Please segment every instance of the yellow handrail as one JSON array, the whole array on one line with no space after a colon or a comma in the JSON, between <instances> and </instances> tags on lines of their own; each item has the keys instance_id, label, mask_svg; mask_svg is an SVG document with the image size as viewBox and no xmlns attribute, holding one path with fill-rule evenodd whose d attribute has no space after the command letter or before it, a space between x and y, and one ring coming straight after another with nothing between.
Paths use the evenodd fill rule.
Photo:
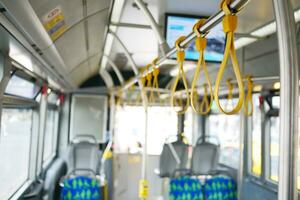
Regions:
<instances>
[{"instance_id":1,"label":"yellow handrail","mask_svg":"<svg viewBox=\"0 0 300 200\"><path fill-rule=\"evenodd\" d=\"M244 104L244 114L247 116L251 116L253 113L253 96L252 98L253 84L252 78L249 74L247 77L246 75L247 83L247 93L246 98ZM250 109L249 111L249 107L250 105Z\"/></svg>"},{"instance_id":2,"label":"yellow handrail","mask_svg":"<svg viewBox=\"0 0 300 200\"><path fill-rule=\"evenodd\" d=\"M199 32L199 30L204 23L205 25L205 19L201 19L194 25L193 30L197 35L196 42L196 48L199 53L199 57L197 65L192 83L191 92L191 105L194 111L199 114L205 115L209 113L210 112L213 100L213 93L211 81L206 67L204 52L206 47L207 41L203 34ZM199 107L197 108L198 95L197 94L197 88L196 88L199 75L201 70L201 66L202 66L204 74L206 80L206 84L203 85L204 89L204 95ZM207 86L209 87L210 99L208 101Z\"/></svg>"},{"instance_id":3,"label":"yellow handrail","mask_svg":"<svg viewBox=\"0 0 300 200\"><path fill-rule=\"evenodd\" d=\"M239 112L243 105L245 93L244 95L244 89L242 77L239 66L235 50L234 43L234 31L236 30L237 26L237 22L238 20L236 15L230 9L228 5L231 3L231 0L223 0L221 4L221 9L225 12L225 16L222 21L223 25L224 32L226 33L227 39L225 48L224 57L219 70L217 76L215 87L215 93L214 93L216 104L220 111L225 114L230 115L234 114L238 112ZM239 95L238 103L236 105L232 110L228 111L224 110L221 105L220 103L219 96L219 90L221 82L226 66L229 56L230 54L232 62L234 72L236 77L238 87Z\"/></svg>"},{"instance_id":4,"label":"yellow handrail","mask_svg":"<svg viewBox=\"0 0 300 200\"><path fill-rule=\"evenodd\" d=\"M176 40L175 45L177 49L177 60L179 65L179 69L178 74L174 82L174 83L171 94L171 104L175 109L176 103L175 95L176 89L180 79L182 79L185 91L187 96L186 101L186 103L181 110L176 110L177 114L184 114L187 110L189 106L189 93L188 84L186 78L185 73L183 69L183 65L185 58L185 53L184 48L180 46L180 44L185 38L183 35Z\"/></svg>"}]
</instances>

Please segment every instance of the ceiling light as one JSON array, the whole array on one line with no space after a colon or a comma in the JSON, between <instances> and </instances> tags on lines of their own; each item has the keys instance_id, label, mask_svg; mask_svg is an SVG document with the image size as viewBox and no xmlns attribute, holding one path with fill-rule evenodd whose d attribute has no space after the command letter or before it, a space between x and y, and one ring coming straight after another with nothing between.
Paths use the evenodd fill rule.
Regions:
<instances>
[{"instance_id":1,"label":"ceiling light","mask_svg":"<svg viewBox=\"0 0 300 200\"><path fill-rule=\"evenodd\" d=\"M280 89L280 82L275 82L273 86L273 88L277 90Z\"/></svg>"},{"instance_id":2,"label":"ceiling light","mask_svg":"<svg viewBox=\"0 0 300 200\"><path fill-rule=\"evenodd\" d=\"M265 37L270 35L276 32L276 22L274 21L262 27L257 29L254 31L250 33L250 35L258 37ZM236 49L238 49L242 47L250 44L258 40L254 38L252 38L242 37L236 40L235 41L235 45ZM298 9L298 10L294 12L295 21L296 23L300 22L300 9Z\"/></svg>"},{"instance_id":3,"label":"ceiling light","mask_svg":"<svg viewBox=\"0 0 300 200\"><path fill-rule=\"evenodd\" d=\"M112 9L111 21L113 22L117 22L115 23L119 22L122 12L124 3L125 3L125 0L115 0L114 2L113 11Z\"/></svg>"},{"instance_id":4,"label":"ceiling light","mask_svg":"<svg viewBox=\"0 0 300 200\"><path fill-rule=\"evenodd\" d=\"M272 34L276 32L276 24L277 23L274 22L270 23L250 33L251 35L259 37L265 37Z\"/></svg>"},{"instance_id":5,"label":"ceiling light","mask_svg":"<svg viewBox=\"0 0 300 200\"><path fill-rule=\"evenodd\" d=\"M256 92L260 92L262 89L262 85L256 85L253 87L253 91Z\"/></svg>"},{"instance_id":6,"label":"ceiling light","mask_svg":"<svg viewBox=\"0 0 300 200\"><path fill-rule=\"evenodd\" d=\"M251 38L243 37L241 38L240 38L234 41L235 48L238 49L242 47L252 43L258 40L255 38Z\"/></svg>"}]
</instances>

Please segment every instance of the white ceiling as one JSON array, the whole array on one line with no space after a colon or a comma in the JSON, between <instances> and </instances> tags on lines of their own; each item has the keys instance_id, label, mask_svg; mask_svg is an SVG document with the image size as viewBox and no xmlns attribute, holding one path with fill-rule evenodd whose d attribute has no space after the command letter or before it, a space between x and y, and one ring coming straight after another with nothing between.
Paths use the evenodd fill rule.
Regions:
<instances>
[{"instance_id":1,"label":"white ceiling","mask_svg":"<svg viewBox=\"0 0 300 200\"><path fill-rule=\"evenodd\" d=\"M215 13L219 10L219 6L220 0L167 0L163 1L157 0L144 0L148 4L148 8L158 23L161 28L161 32L163 33L163 29L165 17L165 13L176 13L200 16L209 16ZM123 41L139 67L143 67L159 54L157 40L151 29L130 28L118 27L117 34L120 38ZM240 33L248 33L268 23L274 19L272 0L250 0L246 7L239 13L239 24L237 32ZM148 25L147 21L142 12L135 7L133 5L134 0L127 0L123 9L120 22L137 24ZM120 65L118 61L118 57L123 54L123 50L115 40L110 56L112 60L115 60L120 68L124 68L124 64L129 70L129 66L126 62ZM300 7L300 0L293 0L294 7L296 8Z\"/></svg>"},{"instance_id":2,"label":"white ceiling","mask_svg":"<svg viewBox=\"0 0 300 200\"><path fill-rule=\"evenodd\" d=\"M28 0L42 23L42 17L54 8L58 6L62 8L67 29L54 43L66 66L67 76L71 79L78 85L90 77L98 73L99 69L99 61L101 60L105 34L105 29L109 19L111 0ZM219 10L219 0L145 0L150 11L155 19L159 24L162 34L163 30L165 13L177 13L201 16L209 16L215 13ZM119 27L116 32L131 54L139 68L144 66L158 56L159 52L158 43L156 37L151 29L147 29L123 27ZM238 31L240 33L248 33L268 23L274 19L272 0L250 0L247 6L240 13ZM134 0L125 0L125 4L122 10L120 22L145 25L149 25L142 12L133 5ZM130 68L124 57L124 52L120 45L114 40L109 57L114 60L120 69ZM300 0L292 0L295 8L300 8ZM84 11L83 2L86 1L88 17L84 16ZM84 25L87 21L87 26Z\"/></svg>"}]
</instances>

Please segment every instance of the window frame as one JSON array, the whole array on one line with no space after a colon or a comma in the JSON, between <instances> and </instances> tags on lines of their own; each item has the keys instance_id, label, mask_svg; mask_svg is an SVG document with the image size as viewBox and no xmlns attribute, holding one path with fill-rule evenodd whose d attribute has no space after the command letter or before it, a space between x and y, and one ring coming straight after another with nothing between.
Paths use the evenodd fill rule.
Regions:
<instances>
[{"instance_id":1,"label":"window frame","mask_svg":"<svg viewBox=\"0 0 300 200\"><path fill-rule=\"evenodd\" d=\"M48 103L45 111L46 113L45 124L43 132L43 141L42 160L42 171L45 171L54 160L57 156L58 144L58 139L59 115L59 108L57 105L53 104L50 103L49 105ZM52 137L53 143L51 144L53 148L51 153L49 157L45 160L44 159L45 143L45 139L47 118L47 114L49 111L53 111L54 113L54 126L53 139Z\"/></svg>"},{"instance_id":2,"label":"window frame","mask_svg":"<svg viewBox=\"0 0 300 200\"><path fill-rule=\"evenodd\" d=\"M246 149L249 151L247 154L246 164L248 168L247 171L246 176L251 182L272 192L277 192L277 188L278 182L275 181L270 178L270 164L271 160L270 153L270 138L271 134L270 129L270 118L276 114L276 109L274 109L271 102L272 102L272 97L277 96L278 96L277 92L273 93L262 96L264 99L261 110L262 117L261 122L261 126L262 130L261 135L262 139L261 144L261 152L263 156L262 157L262 172L260 176L258 176L251 172L252 164L252 157L251 152L252 145L251 141L252 133L252 127L248 127L247 132L248 130L247 137L248 140L246 144L250 146ZM268 112L267 109L266 104L267 104L269 108ZM272 111L270 113L270 110L274 110ZM249 125L249 120L248 123Z\"/></svg>"}]
</instances>

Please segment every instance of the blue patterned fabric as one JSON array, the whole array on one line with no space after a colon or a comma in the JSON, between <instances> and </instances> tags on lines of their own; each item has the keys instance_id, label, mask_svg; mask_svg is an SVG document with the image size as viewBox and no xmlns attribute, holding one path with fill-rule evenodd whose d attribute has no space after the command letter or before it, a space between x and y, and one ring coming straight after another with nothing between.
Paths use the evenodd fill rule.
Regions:
<instances>
[{"instance_id":1,"label":"blue patterned fabric","mask_svg":"<svg viewBox=\"0 0 300 200\"><path fill-rule=\"evenodd\" d=\"M66 179L63 183L64 185L61 191L61 200L100 200L101 195L100 194L100 185L98 181L89 177L79 176L70 179Z\"/></svg>"},{"instance_id":2,"label":"blue patterned fabric","mask_svg":"<svg viewBox=\"0 0 300 200\"><path fill-rule=\"evenodd\" d=\"M169 192L170 200L203 200L203 194L200 181L197 179L192 178L185 176L181 176L183 177L178 177L170 181L170 188Z\"/></svg>"},{"instance_id":3,"label":"blue patterned fabric","mask_svg":"<svg viewBox=\"0 0 300 200\"><path fill-rule=\"evenodd\" d=\"M237 200L237 186L234 180L230 178L226 177L214 177L210 179L209 179L205 182L204 189L204 195L206 196L206 200Z\"/></svg>"}]
</instances>

